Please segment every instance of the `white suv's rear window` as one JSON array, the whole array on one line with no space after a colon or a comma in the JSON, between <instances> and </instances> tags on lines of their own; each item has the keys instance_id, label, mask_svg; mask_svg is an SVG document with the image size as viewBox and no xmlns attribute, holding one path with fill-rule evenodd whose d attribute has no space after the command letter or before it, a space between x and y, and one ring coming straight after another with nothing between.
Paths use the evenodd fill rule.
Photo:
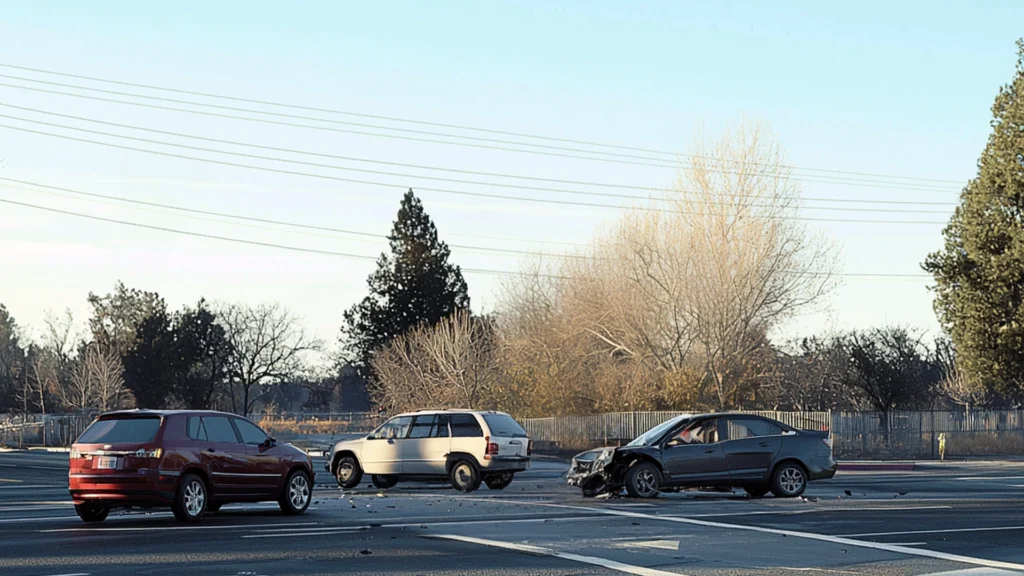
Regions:
<instances>
[{"instance_id":1,"label":"white suv's rear window","mask_svg":"<svg viewBox=\"0 0 1024 576\"><path fill-rule=\"evenodd\" d=\"M528 437L527 432L510 416L503 414L484 414L483 417L489 427L491 435L495 437Z\"/></svg>"},{"instance_id":2,"label":"white suv's rear window","mask_svg":"<svg viewBox=\"0 0 1024 576\"><path fill-rule=\"evenodd\" d=\"M161 420L157 417L150 418L124 418L99 420L93 423L78 439L77 443L89 443L119 444L126 443L137 444L150 442L154 439L160 426Z\"/></svg>"}]
</instances>

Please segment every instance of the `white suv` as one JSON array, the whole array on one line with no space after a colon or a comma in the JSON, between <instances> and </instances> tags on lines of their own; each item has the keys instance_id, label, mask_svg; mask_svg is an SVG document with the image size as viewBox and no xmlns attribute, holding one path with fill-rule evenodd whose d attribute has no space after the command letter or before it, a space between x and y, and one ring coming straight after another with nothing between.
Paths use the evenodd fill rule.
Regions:
<instances>
[{"instance_id":1,"label":"white suv","mask_svg":"<svg viewBox=\"0 0 1024 576\"><path fill-rule=\"evenodd\" d=\"M532 445L525 430L509 415L503 412L460 410L432 410L398 415L387 421L366 437L338 442L327 456L325 469L333 474L342 488L352 488L358 485L365 473L371 475L373 485L381 489L393 487L399 480L434 480L448 478L457 490L464 492L476 490L482 482L494 490L503 489L511 483L515 473L529 469Z\"/></svg>"}]
</instances>

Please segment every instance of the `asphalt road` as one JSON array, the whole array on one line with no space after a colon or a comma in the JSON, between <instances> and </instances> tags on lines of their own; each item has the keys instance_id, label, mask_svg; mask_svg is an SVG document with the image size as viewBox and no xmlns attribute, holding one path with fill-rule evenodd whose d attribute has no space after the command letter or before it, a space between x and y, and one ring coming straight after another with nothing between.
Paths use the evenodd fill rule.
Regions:
<instances>
[{"instance_id":1,"label":"asphalt road","mask_svg":"<svg viewBox=\"0 0 1024 576\"><path fill-rule=\"evenodd\" d=\"M181 526L166 512L113 515L101 525L84 525L75 516L66 490L67 454L0 452L0 575L210 574L231 576L361 574L401 575L480 574L494 575L615 574L663 575L838 574L918 575L948 573L976 576L1024 573L1024 464L989 463L926 465L913 472L839 474L834 480L811 485L804 500L749 499L741 495L692 493L670 494L653 501L585 500L559 480L564 464L540 460L503 491L482 490L463 496L442 485L400 485L382 495L368 486L345 494L321 474L310 511L300 517L284 517L274 504L228 506L193 526Z\"/></svg>"}]
</instances>

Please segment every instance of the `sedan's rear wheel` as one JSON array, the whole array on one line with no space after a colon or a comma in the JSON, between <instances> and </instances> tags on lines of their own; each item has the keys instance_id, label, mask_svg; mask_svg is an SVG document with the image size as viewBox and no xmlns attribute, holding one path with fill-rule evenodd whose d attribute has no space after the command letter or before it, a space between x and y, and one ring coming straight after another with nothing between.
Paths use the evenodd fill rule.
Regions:
<instances>
[{"instance_id":1,"label":"sedan's rear wheel","mask_svg":"<svg viewBox=\"0 0 1024 576\"><path fill-rule=\"evenodd\" d=\"M379 489L388 489L394 487L398 482L398 477L393 475L372 475L371 480L373 486Z\"/></svg>"},{"instance_id":2,"label":"sedan's rear wheel","mask_svg":"<svg viewBox=\"0 0 1024 576\"><path fill-rule=\"evenodd\" d=\"M660 470L653 464L649 462L639 462L633 466L627 471L625 484L627 492L631 497L638 498L653 498L658 494L660 486L661 478Z\"/></svg>"},{"instance_id":3,"label":"sedan's rear wheel","mask_svg":"<svg viewBox=\"0 0 1024 576\"><path fill-rule=\"evenodd\" d=\"M96 503L88 503L75 505L75 511L82 521L89 523L96 523L101 522L106 519L110 509Z\"/></svg>"},{"instance_id":4,"label":"sedan's rear wheel","mask_svg":"<svg viewBox=\"0 0 1024 576\"><path fill-rule=\"evenodd\" d=\"M335 469L335 476L338 484L341 488L348 489L357 487L361 481L363 476L363 472L356 459L350 456L346 456L339 460Z\"/></svg>"},{"instance_id":5,"label":"sedan's rear wheel","mask_svg":"<svg viewBox=\"0 0 1024 576\"><path fill-rule=\"evenodd\" d=\"M312 488L308 474L302 470L295 470L289 475L279 500L279 505L283 513L290 515L296 515L304 513L308 508L311 502Z\"/></svg>"},{"instance_id":6,"label":"sedan's rear wheel","mask_svg":"<svg viewBox=\"0 0 1024 576\"><path fill-rule=\"evenodd\" d=\"M807 482L807 477L805 471L799 464L792 462L785 462L777 467L774 472L772 477L771 492L777 497L788 497L790 498L800 496L806 488Z\"/></svg>"},{"instance_id":7,"label":"sedan's rear wheel","mask_svg":"<svg viewBox=\"0 0 1024 576\"><path fill-rule=\"evenodd\" d=\"M172 511L175 517L182 522L194 522L200 520L207 508L209 498L206 485L200 477L194 474L186 474L182 479L172 505Z\"/></svg>"}]
</instances>

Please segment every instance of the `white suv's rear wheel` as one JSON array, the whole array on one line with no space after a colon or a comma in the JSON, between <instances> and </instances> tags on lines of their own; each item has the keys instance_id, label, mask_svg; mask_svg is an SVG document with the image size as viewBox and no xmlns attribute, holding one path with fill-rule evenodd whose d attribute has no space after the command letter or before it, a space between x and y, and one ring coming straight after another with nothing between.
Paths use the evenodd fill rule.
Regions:
<instances>
[{"instance_id":1,"label":"white suv's rear wheel","mask_svg":"<svg viewBox=\"0 0 1024 576\"><path fill-rule=\"evenodd\" d=\"M451 468L451 479L453 487L460 492L471 492L477 490L481 483L481 474L476 464L468 459L463 459L454 462Z\"/></svg>"}]
</instances>

